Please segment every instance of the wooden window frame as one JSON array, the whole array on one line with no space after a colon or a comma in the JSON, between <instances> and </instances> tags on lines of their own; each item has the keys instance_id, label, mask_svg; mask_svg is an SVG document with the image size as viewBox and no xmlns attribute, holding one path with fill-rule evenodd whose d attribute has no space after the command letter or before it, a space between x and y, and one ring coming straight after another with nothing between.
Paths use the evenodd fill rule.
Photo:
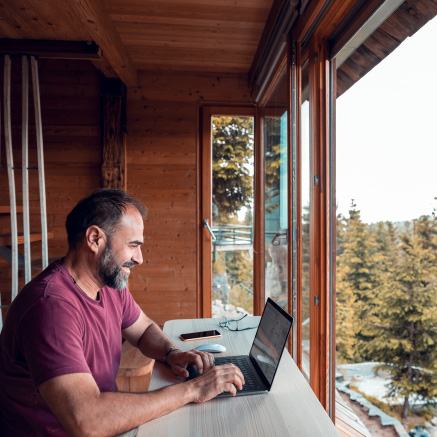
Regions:
<instances>
[{"instance_id":1,"label":"wooden window frame","mask_svg":"<svg viewBox=\"0 0 437 437\"><path fill-rule=\"evenodd\" d=\"M356 0L335 0L324 10L325 1L313 2L293 28L290 36L292 51L292 85L296 92L292 104L292 112L295 118L291 141L296 145L295 158L297 187L301 186L300 142L301 132L300 124L301 88L300 68L307 53L310 64L310 142L312 150L310 176L311 180L310 209L310 372L310 385L323 406L333 421L335 416L335 315L335 258L335 204L335 163L334 143L335 118L335 105L332 101L330 94L335 87L335 77L333 78L329 60L328 39L356 4ZM298 313L297 354L297 364L302 370L302 341L300 328L302 305L301 285L302 281L302 262L298 249L297 274L297 309ZM299 193L296 203L297 243L301 248L301 206ZM313 182L318 175L318 186ZM318 306L314 303L318 295Z\"/></svg>"},{"instance_id":2,"label":"wooden window frame","mask_svg":"<svg viewBox=\"0 0 437 437\"><path fill-rule=\"evenodd\" d=\"M258 273L258 283L259 291L258 308L261 313L265 303L265 165L264 154L265 150L263 126L263 121L264 117L269 111L265 107L275 88L285 67L286 71L287 87L288 92L287 99L287 129L288 133L287 150L288 186L288 228L289 234L287 272L288 278L287 303L287 311L294 316L294 323L287 343L288 349L295 360L297 356L297 345L296 336L299 331L296 327L297 320L296 295L293 285L294 278L293 269L293 255L292 251L293 227L293 193L292 189L293 185L293 173L291 170L293 165L291 132L292 132L291 75L290 44L288 40L285 48L273 69L272 74L266 87L259 100L257 110L259 127L258 132L260 133L259 140L258 167L260 176L257 181L258 185L259 203L259 236L260 240L259 253L262 257L258 265L260 269Z\"/></svg>"}]
</instances>

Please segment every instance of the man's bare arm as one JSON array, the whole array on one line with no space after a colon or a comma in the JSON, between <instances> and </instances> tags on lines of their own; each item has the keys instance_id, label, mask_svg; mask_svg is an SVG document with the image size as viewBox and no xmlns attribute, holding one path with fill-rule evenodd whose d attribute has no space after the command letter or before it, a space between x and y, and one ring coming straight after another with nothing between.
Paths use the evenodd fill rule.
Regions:
<instances>
[{"instance_id":1,"label":"man's bare arm","mask_svg":"<svg viewBox=\"0 0 437 437\"><path fill-rule=\"evenodd\" d=\"M166 387L159 390L141 394L110 392L101 393L92 376L86 373L82 373L65 375L54 378L42 384L39 389L41 395L55 415L70 435L75 436L108 436L121 434L151 420L167 414L190 402L204 402L227 390L235 396L236 388L242 389L244 379L239 369L231 364L212 368L194 380Z\"/></svg>"},{"instance_id":2,"label":"man's bare arm","mask_svg":"<svg viewBox=\"0 0 437 437\"><path fill-rule=\"evenodd\" d=\"M160 328L142 312L137 321L130 327L123 331L123 336L134 346L139 348L143 354L158 361L162 362L164 357L170 349L176 347ZM167 362L175 374L184 377L188 377L188 372L186 368L189 363L196 365L200 373L214 366L214 360L211 354L196 351L178 352L172 352L167 358Z\"/></svg>"}]
</instances>

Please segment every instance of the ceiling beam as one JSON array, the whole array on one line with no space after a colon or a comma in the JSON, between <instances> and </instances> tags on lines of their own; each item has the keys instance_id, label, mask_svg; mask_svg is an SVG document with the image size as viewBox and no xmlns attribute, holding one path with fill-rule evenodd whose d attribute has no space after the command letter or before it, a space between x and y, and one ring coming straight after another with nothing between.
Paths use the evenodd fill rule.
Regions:
<instances>
[{"instance_id":1,"label":"ceiling beam","mask_svg":"<svg viewBox=\"0 0 437 437\"><path fill-rule=\"evenodd\" d=\"M133 66L132 62L109 14L106 9L102 0L63 0L65 7L78 17L81 23L87 30L92 40L96 42L101 48L103 52L103 57L121 80L128 86L137 86L137 71ZM104 65L102 70L105 75ZM94 65L98 66L97 60Z\"/></svg>"},{"instance_id":2,"label":"ceiling beam","mask_svg":"<svg viewBox=\"0 0 437 437\"><path fill-rule=\"evenodd\" d=\"M92 41L69 41L47 40L33 40L11 39L0 39L0 54L17 55L27 55L36 56L40 58L65 59L98 60L102 57L102 51L99 46Z\"/></svg>"}]
</instances>

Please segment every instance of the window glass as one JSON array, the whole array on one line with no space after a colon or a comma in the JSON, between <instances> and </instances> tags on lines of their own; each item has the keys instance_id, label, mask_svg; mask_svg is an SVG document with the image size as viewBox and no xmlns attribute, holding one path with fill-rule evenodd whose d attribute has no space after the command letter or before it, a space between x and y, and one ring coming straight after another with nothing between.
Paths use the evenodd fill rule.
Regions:
<instances>
[{"instance_id":1,"label":"window glass","mask_svg":"<svg viewBox=\"0 0 437 437\"><path fill-rule=\"evenodd\" d=\"M213 272L212 285L213 306L212 311L213 317L227 316L232 317L244 314L253 314L253 183L254 121L253 117L229 116L213 116L211 120L212 142L212 231L216 238L212 245Z\"/></svg>"},{"instance_id":2,"label":"window glass","mask_svg":"<svg viewBox=\"0 0 437 437\"><path fill-rule=\"evenodd\" d=\"M310 112L309 89L309 63L307 59L302 67L301 75L302 79L301 102L301 144L300 157L301 179L301 243L301 264L302 268L301 273L301 324L302 346L302 371L308 381L310 377L310 173Z\"/></svg>"},{"instance_id":3,"label":"window glass","mask_svg":"<svg viewBox=\"0 0 437 437\"><path fill-rule=\"evenodd\" d=\"M338 97L336 103L337 259L336 288L336 364L344 383L383 404L384 411L401 418L410 428L429 412L425 404L435 398L437 383L437 348L435 344L437 320L437 266L437 239L435 165L437 158L435 120L435 102L437 98L437 86L434 73L437 67L437 56L430 56L432 43L437 37L437 20L434 19L401 45L385 59L349 88L345 74L359 55L358 51L337 70Z\"/></svg>"},{"instance_id":4,"label":"window glass","mask_svg":"<svg viewBox=\"0 0 437 437\"><path fill-rule=\"evenodd\" d=\"M264 184L265 190L265 298L270 297L288 312L288 173L287 164L288 132L287 101L288 95L287 88L286 65L282 71L266 104L263 109L263 129L265 176Z\"/></svg>"}]
</instances>

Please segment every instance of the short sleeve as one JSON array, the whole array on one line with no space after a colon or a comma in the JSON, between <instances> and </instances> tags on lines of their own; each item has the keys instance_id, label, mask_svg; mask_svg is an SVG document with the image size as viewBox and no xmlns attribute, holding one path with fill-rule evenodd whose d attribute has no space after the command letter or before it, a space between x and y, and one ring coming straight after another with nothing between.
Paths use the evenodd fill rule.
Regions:
<instances>
[{"instance_id":1,"label":"short sleeve","mask_svg":"<svg viewBox=\"0 0 437 437\"><path fill-rule=\"evenodd\" d=\"M82 318L75 308L69 303L54 297L48 297L40 300L33 309L26 314L23 318L17 331L17 340L24 358L36 387L52 378L66 374L77 373L91 373L83 352L83 333L84 327Z\"/></svg>"},{"instance_id":2,"label":"short sleeve","mask_svg":"<svg viewBox=\"0 0 437 437\"><path fill-rule=\"evenodd\" d=\"M123 308L122 325L121 329L123 330L128 328L136 322L140 316L141 312L140 308L133 298L128 288L124 289L124 303Z\"/></svg>"}]
</instances>

